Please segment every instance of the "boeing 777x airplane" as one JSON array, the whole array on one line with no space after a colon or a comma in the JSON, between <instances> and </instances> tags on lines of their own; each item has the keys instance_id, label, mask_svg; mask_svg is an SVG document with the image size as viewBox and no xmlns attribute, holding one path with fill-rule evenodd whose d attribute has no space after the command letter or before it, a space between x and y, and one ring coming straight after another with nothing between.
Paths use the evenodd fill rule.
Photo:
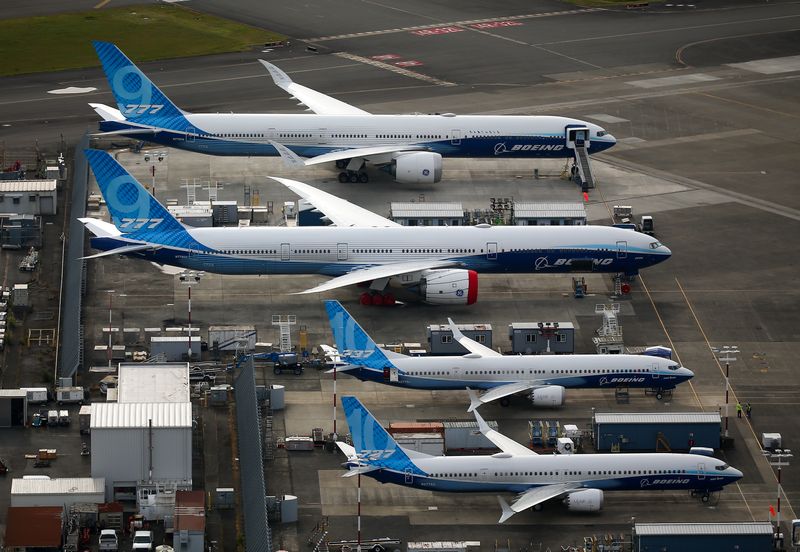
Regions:
<instances>
[{"instance_id":1,"label":"boeing 777x airplane","mask_svg":"<svg viewBox=\"0 0 800 552\"><path fill-rule=\"evenodd\" d=\"M478 273L525 273L604 272L632 274L669 258L671 251L650 236L630 230L604 226L501 226L406 227L325 192L296 181L274 178L308 201L331 221L335 226L294 227L194 228L183 225L108 153L96 150L85 151L111 216L111 223L91 218L80 219L92 233L91 247L103 251L90 257L120 254L182 268L225 274L321 274L333 279L299 293L323 292L349 285L370 283L361 301L367 304L393 304L395 300L390 288L398 286L432 304L473 304L478 296Z\"/></svg>"},{"instance_id":2,"label":"boeing 777x airplane","mask_svg":"<svg viewBox=\"0 0 800 552\"><path fill-rule=\"evenodd\" d=\"M347 457L345 477L362 474L383 482L434 491L463 492L496 492L517 493L517 499L510 505L498 496L502 511L499 523L529 508L539 509L545 501L561 498L570 511L592 512L602 509L605 490L691 490L699 493L703 502L707 502L711 494L742 478L742 472L709 455L709 449L694 447L689 454L669 453L589 454L539 454L488 427L477 411L473 412L482 432L501 452L492 455L470 456L434 456L403 448L388 433L355 396L344 396L342 402L354 446L336 442Z\"/></svg>"},{"instance_id":3,"label":"boeing 777x airplane","mask_svg":"<svg viewBox=\"0 0 800 552\"><path fill-rule=\"evenodd\" d=\"M585 148L589 155L606 150L616 143L614 137L597 125L577 119L556 116L394 115L376 115L293 82L288 75L272 64L261 60L276 84L314 112L310 114L268 114L190 113L180 109L113 44L95 41L94 46L117 103L117 109L101 104L89 104L101 117L100 130L107 134L118 134L172 147L214 155L249 156L278 156L272 141L281 144L303 159L305 165L334 162L341 170L339 181L366 182L368 178L362 168L368 163L384 168L400 183L434 183L442 179L442 157L505 158L575 158L577 148Z\"/></svg>"},{"instance_id":4,"label":"boeing 777x airplane","mask_svg":"<svg viewBox=\"0 0 800 552\"><path fill-rule=\"evenodd\" d=\"M324 302L340 360L348 364L336 369L364 381L370 381L408 388L437 390L469 388L487 390L480 397L473 395L469 411L485 403L497 400L507 404L510 396L523 393L527 394L534 406L554 407L564 404L566 388L603 388L632 387L654 389L659 400L664 390L669 390L693 377L694 373L673 360L645 355L572 354L568 355L503 355L463 335L453 322L448 318L453 337L469 352L462 356L407 356L380 348L375 343L338 301L330 300Z\"/></svg>"}]
</instances>

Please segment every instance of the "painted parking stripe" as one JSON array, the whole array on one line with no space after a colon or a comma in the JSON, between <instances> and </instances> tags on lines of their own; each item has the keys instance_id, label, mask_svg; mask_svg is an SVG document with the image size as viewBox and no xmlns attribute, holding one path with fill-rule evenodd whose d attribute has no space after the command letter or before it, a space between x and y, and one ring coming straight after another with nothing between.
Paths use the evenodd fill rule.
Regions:
<instances>
[{"instance_id":1,"label":"painted parking stripe","mask_svg":"<svg viewBox=\"0 0 800 552\"><path fill-rule=\"evenodd\" d=\"M346 52L336 52L333 55L354 61L356 61L383 69L408 77L423 81L432 84L442 86L456 86L456 84L448 81L444 81L433 77L380 61L357 55Z\"/></svg>"},{"instance_id":2,"label":"painted parking stripe","mask_svg":"<svg viewBox=\"0 0 800 552\"><path fill-rule=\"evenodd\" d=\"M768 75L800 71L800 55L783 57L763 59L740 63L726 64L731 67Z\"/></svg>"},{"instance_id":3,"label":"painted parking stripe","mask_svg":"<svg viewBox=\"0 0 800 552\"><path fill-rule=\"evenodd\" d=\"M626 84L646 89L678 85L690 84L720 80L720 78L715 76L702 73L700 73L643 80L627 81Z\"/></svg>"},{"instance_id":4,"label":"painted parking stripe","mask_svg":"<svg viewBox=\"0 0 800 552\"><path fill-rule=\"evenodd\" d=\"M466 31L462 28L457 26L448 26L444 27L437 27L433 28L410 31L410 33L419 36L427 36L447 34L456 33Z\"/></svg>"},{"instance_id":5,"label":"painted parking stripe","mask_svg":"<svg viewBox=\"0 0 800 552\"><path fill-rule=\"evenodd\" d=\"M441 27L452 27L465 26L502 21L516 21L549 17L590 13L600 11L605 11L601 8L586 8L582 9L567 10L502 17L450 22L442 22L435 24L412 26L401 28L389 29L325 36L307 39L306 42L318 42L351 38L356 38L413 31Z\"/></svg>"}]
</instances>

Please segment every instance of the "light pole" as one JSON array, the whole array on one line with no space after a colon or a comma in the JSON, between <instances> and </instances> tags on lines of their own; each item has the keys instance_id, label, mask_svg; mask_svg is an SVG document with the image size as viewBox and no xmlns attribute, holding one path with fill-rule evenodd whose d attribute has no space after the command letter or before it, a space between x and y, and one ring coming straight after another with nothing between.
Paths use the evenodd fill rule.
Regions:
<instances>
[{"instance_id":1,"label":"light pole","mask_svg":"<svg viewBox=\"0 0 800 552\"><path fill-rule=\"evenodd\" d=\"M738 346L730 346L726 345L721 347L712 347L711 349L719 361L725 363L725 425L724 434L726 438L729 436L729 393L730 389L729 374L730 363L737 361L737 356L740 352Z\"/></svg>"},{"instance_id":2,"label":"light pole","mask_svg":"<svg viewBox=\"0 0 800 552\"><path fill-rule=\"evenodd\" d=\"M179 274L179 278L180 282L187 286L188 290L188 348L187 357L190 362L192 358L192 339L191 294L192 286L199 283L204 272L185 271Z\"/></svg>"},{"instance_id":3,"label":"light pole","mask_svg":"<svg viewBox=\"0 0 800 552\"><path fill-rule=\"evenodd\" d=\"M790 449L783 449L777 448L773 450L762 450L762 452L769 462L771 466L777 467L777 492L776 515L776 530L777 535L781 535L781 503L782 485L781 480L782 466L790 466L789 459L793 457Z\"/></svg>"},{"instance_id":4,"label":"light pole","mask_svg":"<svg viewBox=\"0 0 800 552\"><path fill-rule=\"evenodd\" d=\"M112 367L112 326L111 328L112 320L112 301L113 293L115 293L115 290L105 290L108 294L108 347L107 352L108 370L110 374Z\"/></svg>"},{"instance_id":5,"label":"light pole","mask_svg":"<svg viewBox=\"0 0 800 552\"><path fill-rule=\"evenodd\" d=\"M155 198L156 192L156 165L164 161L168 155L167 151L153 151L144 154L144 161L150 165L150 170L152 178L152 188L151 193Z\"/></svg>"}]
</instances>

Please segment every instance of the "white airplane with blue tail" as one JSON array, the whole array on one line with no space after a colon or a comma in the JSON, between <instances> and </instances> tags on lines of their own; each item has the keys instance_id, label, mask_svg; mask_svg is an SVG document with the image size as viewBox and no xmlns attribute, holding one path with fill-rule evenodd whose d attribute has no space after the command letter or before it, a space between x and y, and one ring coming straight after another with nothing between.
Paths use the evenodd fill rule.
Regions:
<instances>
[{"instance_id":1,"label":"white airplane with blue tail","mask_svg":"<svg viewBox=\"0 0 800 552\"><path fill-rule=\"evenodd\" d=\"M321 211L334 226L286 227L194 228L183 225L109 154L98 150L85 150L111 217L111 222L90 218L80 219L92 233L91 246L101 251L91 258L119 254L186 269L223 274L321 274L333 279L298 293L315 293L368 282L361 301L371 304L394 304L393 288L401 288L403 292L432 304L474 304L478 294L478 273L526 273L605 272L635 274L643 268L665 261L671 254L669 249L644 233L604 226L501 226L406 227L304 183L274 177Z\"/></svg>"},{"instance_id":2,"label":"white airplane with blue tail","mask_svg":"<svg viewBox=\"0 0 800 552\"><path fill-rule=\"evenodd\" d=\"M328 300L325 304L339 359L345 366L336 369L361 380L414 389L442 390L477 389L485 391L481 396L472 395L469 412L483 404L498 400L505 406L513 395L526 394L535 407L554 407L564 404L567 389L582 388L610 389L621 387L654 389L659 400L663 393L692 378L694 373L673 360L654 356L622 354L520 355L503 355L465 336L452 321L448 319L453 336L469 353L461 356L408 356L380 348L338 301Z\"/></svg>"},{"instance_id":3,"label":"white airplane with blue tail","mask_svg":"<svg viewBox=\"0 0 800 552\"><path fill-rule=\"evenodd\" d=\"M246 156L278 156L277 142L301 158L300 165L335 163L341 170L339 181L367 182L368 177L362 168L368 163L386 170L400 183L435 183L442 178L442 157L510 159L531 158L575 158L577 148L585 148L590 155L615 146L616 139L600 126L581 120L557 116L395 115L376 115L293 82L289 76L273 64L260 60L278 86L311 110L314 114L268 114L190 113L180 109L113 43L94 41L94 46L117 104L117 108L95 103L89 104L102 119L99 126L102 135L121 135L175 148L215 155Z\"/></svg>"},{"instance_id":4,"label":"white airplane with blue tail","mask_svg":"<svg viewBox=\"0 0 800 552\"><path fill-rule=\"evenodd\" d=\"M709 449L698 447L691 450L689 454L673 453L583 454L539 454L488 427L477 411L473 412L481 431L501 452L492 455L472 456L433 456L404 448L398 444L355 396L345 396L341 400L354 445L336 442L347 457L345 478L361 474L382 482L433 491L490 493L517 493L517 498L510 504L498 495L502 511L499 523L503 523L512 516L528 509L540 509L544 502L561 498L570 511L595 512L602 508L605 491L624 490L689 490L700 495L702 502L708 502L712 494L742 478L742 472L713 457Z\"/></svg>"}]
</instances>

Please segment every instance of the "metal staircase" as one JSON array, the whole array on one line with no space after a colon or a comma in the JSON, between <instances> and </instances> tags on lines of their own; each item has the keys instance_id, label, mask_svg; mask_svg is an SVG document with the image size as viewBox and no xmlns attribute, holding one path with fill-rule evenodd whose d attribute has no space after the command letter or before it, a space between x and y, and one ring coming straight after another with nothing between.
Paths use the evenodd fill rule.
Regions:
<instances>
[{"instance_id":1,"label":"metal staircase","mask_svg":"<svg viewBox=\"0 0 800 552\"><path fill-rule=\"evenodd\" d=\"M581 180L582 186L585 189L591 189L595 188L595 183L592 172L587 149L585 143L575 146L575 165L579 171L577 173Z\"/></svg>"}]
</instances>

